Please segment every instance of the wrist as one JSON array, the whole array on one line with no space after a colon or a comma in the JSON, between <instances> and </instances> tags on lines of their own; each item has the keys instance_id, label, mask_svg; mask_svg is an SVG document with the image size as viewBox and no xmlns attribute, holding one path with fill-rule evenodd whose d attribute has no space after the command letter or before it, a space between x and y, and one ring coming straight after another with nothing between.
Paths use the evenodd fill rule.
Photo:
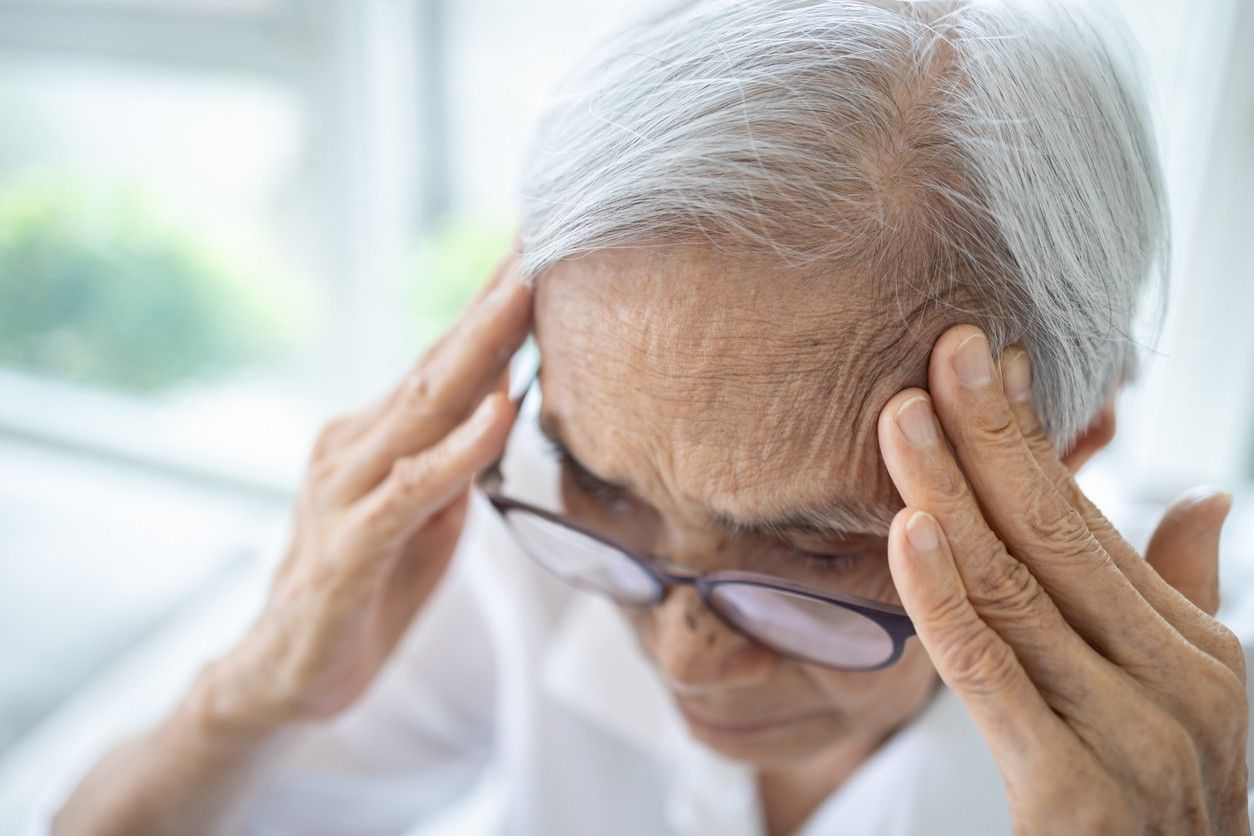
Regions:
<instances>
[{"instance_id":1,"label":"wrist","mask_svg":"<svg viewBox=\"0 0 1254 836\"><path fill-rule=\"evenodd\" d=\"M228 656L209 664L197 676L187 694L170 719L174 732L189 745L209 756L227 759L246 757L295 723L285 713L251 696L244 684L247 678L232 674L236 669Z\"/></svg>"}]
</instances>

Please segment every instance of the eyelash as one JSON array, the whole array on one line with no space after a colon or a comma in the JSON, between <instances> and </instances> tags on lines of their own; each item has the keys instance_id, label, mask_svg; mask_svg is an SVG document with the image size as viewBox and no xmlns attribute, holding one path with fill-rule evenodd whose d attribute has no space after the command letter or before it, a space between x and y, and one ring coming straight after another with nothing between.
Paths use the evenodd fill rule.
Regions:
<instances>
[{"instance_id":1,"label":"eyelash","mask_svg":"<svg viewBox=\"0 0 1254 836\"><path fill-rule=\"evenodd\" d=\"M609 504L622 502L626 499L621 492L611 486L606 485L590 475L571 457L567 451L560 447L550 439L544 438L546 454L571 473L579 490L590 497L603 503Z\"/></svg>"},{"instance_id":2,"label":"eyelash","mask_svg":"<svg viewBox=\"0 0 1254 836\"><path fill-rule=\"evenodd\" d=\"M840 574L851 570L857 563L862 556L861 552L848 553L836 555L816 553L803 551L787 546L782 546L778 549L782 554L785 561L810 571L831 574Z\"/></svg>"}]
</instances>

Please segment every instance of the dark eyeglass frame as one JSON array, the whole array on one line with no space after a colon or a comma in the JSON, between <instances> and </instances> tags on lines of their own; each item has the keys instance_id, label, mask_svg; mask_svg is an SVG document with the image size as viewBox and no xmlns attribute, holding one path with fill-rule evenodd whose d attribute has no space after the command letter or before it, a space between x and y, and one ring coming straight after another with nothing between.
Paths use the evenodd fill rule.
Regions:
<instances>
[{"instance_id":1,"label":"dark eyeglass frame","mask_svg":"<svg viewBox=\"0 0 1254 836\"><path fill-rule=\"evenodd\" d=\"M500 467L504 457L503 453L476 477L475 484L498 513L516 541L517 536L508 521L509 511L519 511L538 517L552 524L575 532L619 553L633 563L653 581L657 591L652 599L642 602L625 601L592 584L582 584L570 578L560 578L566 583L610 598L623 606L644 609L660 604L672 587L695 586L704 605L730 628L786 657L832 669L852 671L874 671L890 666L900 658L906 640L915 634L915 628L904 608L850 594L816 590L803 584L765 574L736 570L718 570L706 573L693 572L682 567L664 566L629 549L588 528L575 520L502 494L500 489L503 478ZM779 646L741 627L722 611L714 595L715 587L729 583L754 586L779 591L853 611L876 623L892 640L892 652L884 662L868 666L836 666ZM516 410L539 379L539 365L520 393L513 400ZM545 569L551 571L544 561L537 559L526 545L520 542L519 547Z\"/></svg>"}]
</instances>

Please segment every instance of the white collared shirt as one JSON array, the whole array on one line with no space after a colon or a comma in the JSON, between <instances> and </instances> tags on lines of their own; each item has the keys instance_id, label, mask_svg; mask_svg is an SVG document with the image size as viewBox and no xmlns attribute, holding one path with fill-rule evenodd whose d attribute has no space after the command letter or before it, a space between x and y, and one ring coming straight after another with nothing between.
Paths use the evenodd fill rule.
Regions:
<instances>
[{"instance_id":1,"label":"white collared shirt","mask_svg":"<svg viewBox=\"0 0 1254 836\"><path fill-rule=\"evenodd\" d=\"M651 662L643 654L623 617L604 599L567 588L520 551L482 494L473 494L464 534L447 576L377 680L357 704L331 722L302 729L240 798L223 832L250 834L409 834L413 836L626 834L757 836L766 833L753 769L720 756L691 737ZM878 749L816 810L798 832L802 836L833 833L884 836L1009 833L1011 828L1001 778L978 732L953 693L942 687L927 707Z\"/></svg>"}]
</instances>

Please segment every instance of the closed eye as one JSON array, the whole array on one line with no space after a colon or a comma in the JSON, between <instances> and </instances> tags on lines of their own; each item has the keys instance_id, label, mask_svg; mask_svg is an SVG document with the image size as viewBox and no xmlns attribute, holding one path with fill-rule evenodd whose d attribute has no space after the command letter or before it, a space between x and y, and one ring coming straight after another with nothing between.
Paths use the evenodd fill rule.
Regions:
<instances>
[{"instance_id":1,"label":"closed eye","mask_svg":"<svg viewBox=\"0 0 1254 836\"><path fill-rule=\"evenodd\" d=\"M866 549L858 549L837 553L822 553L805 551L785 544L780 544L769 551L770 560L777 559L787 564L809 571L835 575L850 571L859 565L867 555Z\"/></svg>"},{"instance_id":2,"label":"closed eye","mask_svg":"<svg viewBox=\"0 0 1254 836\"><path fill-rule=\"evenodd\" d=\"M545 449L549 457L558 462L563 469L570 474L577 489L591 499L609 505L632 500L633 498L629 492L620 486L607 482L589 471L562 445L552 439L545 437Z\"/></svg>"}]
</instances>

